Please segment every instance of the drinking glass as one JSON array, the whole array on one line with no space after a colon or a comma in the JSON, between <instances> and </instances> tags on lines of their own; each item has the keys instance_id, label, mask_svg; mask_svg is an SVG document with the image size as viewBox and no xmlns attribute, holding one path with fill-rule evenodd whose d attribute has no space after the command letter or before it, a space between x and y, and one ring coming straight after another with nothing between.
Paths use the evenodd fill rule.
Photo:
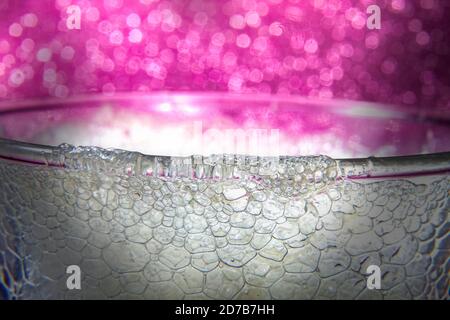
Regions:
<instances>
[{"instance_id":1,"label":"drinking glass","mask_svg":"<svg viewBox=\"0 0 450 320\"><path fill-rule=\"evenodd\" d=\"M354 101L318 100L283 96L183 93L157 93L148 95L82 96L63 100L54 99L3 103L0 108L0 297L7 299L448 299L449 274L450 120L419 110Z\"/></svg>"}]
</instances>

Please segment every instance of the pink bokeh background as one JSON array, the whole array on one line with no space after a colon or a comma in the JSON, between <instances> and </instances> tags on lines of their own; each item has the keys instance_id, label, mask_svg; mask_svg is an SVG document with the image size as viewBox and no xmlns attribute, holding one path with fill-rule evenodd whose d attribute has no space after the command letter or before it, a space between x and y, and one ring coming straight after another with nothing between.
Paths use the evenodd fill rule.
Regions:
<instances>
[{"instance_id":1,"label":"pink bokeh background","mask_svg":"<svg viewBox=\"0 0 450 320\"><path fill-rule=\"evenodd\" d=\"M450 70L449 66L450 2L442 0L328 0L230 0L226 1L204 0L91 0L42 0L38 1L0 0L0 100L4 101L48 97L64 98L81 94L98 93L111 96L121 92L184 91L217 91L221 92L291 94L328 99L333 98L370 101L423 108L437 112L450 113ZM366 25L366 9L373 3L381 8L381 29L369 30ZM67 9L72 4L81 8L81 30L67 30Z\"/></svg>"}]
</instances>

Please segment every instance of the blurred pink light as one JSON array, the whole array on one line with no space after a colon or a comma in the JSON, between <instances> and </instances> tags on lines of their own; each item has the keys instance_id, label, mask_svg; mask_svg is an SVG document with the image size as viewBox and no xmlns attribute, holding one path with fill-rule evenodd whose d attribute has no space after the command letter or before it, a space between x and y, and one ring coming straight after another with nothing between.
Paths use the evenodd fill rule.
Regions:
<instances>
[{"instance_id":1,"label":"blurred pink light","mask_svg":"<svg viewBox=\"0 0 450 320\"><path fill-rule=\"evenodd\" d=\"M398 0L387 1L323 0L308 1L278 0L227 1L197 0L176 1L164 0L93 0L89 2L80 0L43 0L39 1L8 1L0 9L0 60L0 99L12 100L50 96L61 97L100 92L110 96L120 92L166 90L187 91L229 91L243 93L284 93L321 98L329 97L421 106L450 112L450 76L449 72L450 48L445 41L450 35L450 26L445 14L448 10L448 3L424 0L413 2ZM369 30L366 25L366 9L371 4L378 4L381 11L381 30ZM80 30L67 28L68 8L74 5L80 7ZM50 81L41 81L49 68L55 70L56 77Z\"/></svg>"}]
</instances>

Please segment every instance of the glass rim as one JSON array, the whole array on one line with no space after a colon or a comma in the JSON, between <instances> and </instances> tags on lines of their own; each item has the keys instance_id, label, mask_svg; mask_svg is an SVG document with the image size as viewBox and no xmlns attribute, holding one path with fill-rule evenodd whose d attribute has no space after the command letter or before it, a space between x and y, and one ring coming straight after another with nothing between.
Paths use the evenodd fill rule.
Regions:
<instances>
[{"instance_id":1,"label":"glass rim","mask_svg":"<svg viewBox=\"0 0 450 320\"><path fill-rule=\"evenodd\" d=\"M179 92L165 91L153 93L120 93L113 96L106 96L99 94L91 94L76 96L65 99L51 98L0 102L0 116L31 111L37 111L50 109L69 108L72 104L91 102L125 101L134 100L155 102L155 100L168 101L185 97L200 101L217 100L229 102L235 100L267 103L272 104L293 104L297 105L303 103L319 106L327 111L347 116L358 116L362 109L369 110L369 117L387 118L391 116L421 122L425 121L450 123L450 118L438 118L435 114L424 109L390 105L380 105L372 102L340 100L336 99L313 99L301 96L261 94L238 94L214 92ZM338 178L358 179L415 176L441 174L450 172L450 152L444 152L383 157L351 158L329 158L336 162ZM53 146L24 142L13 139L0 138L0 158L30 164L60 167L71 167L65 162L62 150L65 146ZM188 157L156 155L150 155L133 151L117 150L115 151L127 153L130 158L136 156L150 159L157 165L169 167L175 163L184 163L188 162L207 165L215 165L209 156L194 156ZM233 157L242 157L259 161L272 161L277 157L236 155ZM309 159L315 156L278 156L285 162L297 158ZM108 152L113 152L109 149L97 148L100 153L107 157ZM349 106L349 102L357 107Z\"/></svg>"},{"instance_id":2,"label":"glass rim","mask_svg":"<svg viewBox=\"0 0 450 320\"><path fill-rule=\"evenodd\" d=\"M147 155L139 152L116 149L95 148L97 153L94 160L107 160L102 163L106 167L106 171L123 173L127 174L128 165L135 165L144 161L157 168L151 176L158 177L175 177L172 172L177 172L177 166L188 166L192 168L197 165L207 166L206 171L212 172L216 165L233 167L239 162L255 162L270 165L282 163L294 164L300 160L307 160L323 157L328 158L335 163L337 174L334 178L339 179L351 179L355 180L411 177L442 174L448 175L450 171L450 152L435 153L403 156L334 159L323 156L280 156L276 157L264 156L229 155L224 154L207 156L195 155L185 157L173 156ZM88 163L83 163L67 161L67 150L74 154L92 151L87 147L76 147L66 144L58 146L51 146L35 144L0 138L0 159L10 161L34 165L82 170L90 170L94 168ZM118 153L130 162L120 164L120 168L115 165L112 159ZM203 178L217 178L213 176L204 176ZM194 177L179 176L189 178L196 178ZM236 178L232 176L228 178Z\"/></svg>"}]
</instances>

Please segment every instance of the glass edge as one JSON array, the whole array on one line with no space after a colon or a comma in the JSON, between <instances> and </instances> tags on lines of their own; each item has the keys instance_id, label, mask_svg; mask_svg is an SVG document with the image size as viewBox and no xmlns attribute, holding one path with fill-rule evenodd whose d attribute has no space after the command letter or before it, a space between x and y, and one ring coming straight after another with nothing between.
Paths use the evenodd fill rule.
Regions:
<instances>
[{"instance_id":1,"label":"glass edge","mask_svg":"<svg viewBox=\"0 0 450 320\"><path fill-rule=\"evenodd\" d=\"M50 146L35 144L0 138L0 158L17 162L39 165L81 170L97 170L130 174L145 174L145 167L152 168L150 175L165 177L185 177L178 172L190 169L195 170L195 166L202 165L205 172L204 177L214 177L214 167L219 165L232 171L234 165L258 164L273 168L280 165L293 165L320 158L336 169L335 179L345 178L354 179L414 176L450 173L450 152L422 154L402 156L335 159L324 156L280 156L276 157L239 155L212 155L208 156L194 155L186 157L142 154L138 152L116 149L106 149L94 147L76 147L66 144L58 146Z\"/></svg>"}]
</instances>

